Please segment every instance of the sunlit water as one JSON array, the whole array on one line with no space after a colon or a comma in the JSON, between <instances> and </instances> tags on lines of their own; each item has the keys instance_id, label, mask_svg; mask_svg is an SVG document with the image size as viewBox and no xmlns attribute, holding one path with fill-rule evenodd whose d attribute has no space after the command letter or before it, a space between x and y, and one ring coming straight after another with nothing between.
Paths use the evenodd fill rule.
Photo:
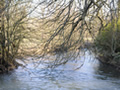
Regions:
<instances>
[{"instance_id":1,"label":"sunlit water","mask_svg":"<svg viewBox=\"0 0 120 90\"><path fill-rule=\"evenodd\" d=\"M69 62L65 65L60 66L55 69L51 70L52 69L47 69L41 68L45 66L43 65L38 66L40 67L34 68L33 69L32 64L28 64L27 69L23 69L22 66L15 70L10 73L2 75L0 75L0 90L120 90L120 73L113 68L112 67L100 64L99 61L94 58L94 55L91 55L88 51L85 55L85 57L77 58L78 59L77 62ZM84 65L80 68L79 68L83 62L84 60Z\"/></svg>"}]
</instances>

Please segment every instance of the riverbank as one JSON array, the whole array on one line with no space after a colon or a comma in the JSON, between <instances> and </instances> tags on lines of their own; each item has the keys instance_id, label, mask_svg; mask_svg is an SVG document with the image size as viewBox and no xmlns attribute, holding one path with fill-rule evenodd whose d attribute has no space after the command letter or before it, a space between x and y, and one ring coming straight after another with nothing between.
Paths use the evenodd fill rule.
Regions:
<instances>
[{"instance_id":1,"label":"riverbank","mask_svg":"<svg viewBox=\"0 0 120 90\"><path fill-rule=\"evenodd\" d=\"M15 60L10 63L11 62L5 62L1 64L0 65L0 74L6 73L13 70L18 68L19 66L23 66L17 62Z\"/></svg>"},{"instance_id":2,"label":"riverbank","mask_svg":"<svg viewBox=\"0 0 120 90\"><path fill-rule=\"evenodd\" d=\"M113 67L120 72L120 63L118 63L113 60L111 59L113 58L106 58L102 56L98 56L97 58L101 63L112 66Z\"/></svg>"}]
</instances>

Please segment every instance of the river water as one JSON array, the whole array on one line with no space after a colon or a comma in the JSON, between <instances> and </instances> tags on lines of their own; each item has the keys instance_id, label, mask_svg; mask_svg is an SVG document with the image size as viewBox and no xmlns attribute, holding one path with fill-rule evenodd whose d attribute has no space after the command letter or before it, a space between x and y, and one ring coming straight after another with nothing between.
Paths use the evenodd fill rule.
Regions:
<instances>
[{"instance_id":1,"label":"river water","mask_svg":"<svg viewBox=\"0 0 120 90\"><path fill-rule=\"evenodd\" d=\"M45 66L41 64L39 67L35 68L33 68L32 63L29 63L26 68L19 67L19 68L9 73L0 75L0 90L120 90L120 72L117 71L113 68L109 66L101 64L98 60L94 58L94 54L90 54L88 51L85 55L79 58L75 58L77 59L76 62L71 61L64 65L62 65L54 69L48 69L42 68ZM83 66L81 67L80 68L82 62L84 62ZM31 59L30 57L29 59Z\"/></svg>"}]
</instances>

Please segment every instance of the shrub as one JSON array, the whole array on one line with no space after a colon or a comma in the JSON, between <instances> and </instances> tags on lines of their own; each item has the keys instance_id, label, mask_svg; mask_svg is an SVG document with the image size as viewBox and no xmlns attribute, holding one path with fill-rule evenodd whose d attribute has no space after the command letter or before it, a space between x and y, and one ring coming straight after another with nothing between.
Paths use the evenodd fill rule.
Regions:
<instances>
[{"instance_id":1,"label":"shrub","mask_svg":"<svg viewBox=\"0 0 120 90\"><path fill-rule=\"evenodd\" d=\"M111 59L107 61L112 62L114 60L115 62L119 62L120 64L120 20L118 20L116 24L115 21L112 22L107 25L100 33L101 34L98 34L95 40L94 45L96 46L98 55L104 57L108 59Z\"/></svg>"}]
</instances>

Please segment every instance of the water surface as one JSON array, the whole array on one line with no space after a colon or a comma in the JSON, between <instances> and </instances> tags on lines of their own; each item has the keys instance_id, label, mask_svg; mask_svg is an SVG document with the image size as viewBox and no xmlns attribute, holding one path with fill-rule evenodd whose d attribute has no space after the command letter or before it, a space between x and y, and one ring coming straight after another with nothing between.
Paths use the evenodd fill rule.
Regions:
<instances>
[{"instance_id":1,"label":"water surface","mask_svg":"<svg viewBox=\"0 0 120 90\"><path fill-rule=\"evenodd\" d=\"M35 68L33 68L32 63L29 63L26 70L21 67L7 74L0 75L0 90L120 90L120 72L117 71L113 68L112 67L100 64L98 60L94 58L94 55L88 52L85 54L85 58L83 55L81 58L76 58L77 60L77 62L69 61L66 65L62 65L53 70L44 68L43 69L44 65L40 65L39 67ZM80 69L81 63L85 62L84 63L83 65ZM29 59L31 59L30 57Z\"/></svg>"}]
</instances>

